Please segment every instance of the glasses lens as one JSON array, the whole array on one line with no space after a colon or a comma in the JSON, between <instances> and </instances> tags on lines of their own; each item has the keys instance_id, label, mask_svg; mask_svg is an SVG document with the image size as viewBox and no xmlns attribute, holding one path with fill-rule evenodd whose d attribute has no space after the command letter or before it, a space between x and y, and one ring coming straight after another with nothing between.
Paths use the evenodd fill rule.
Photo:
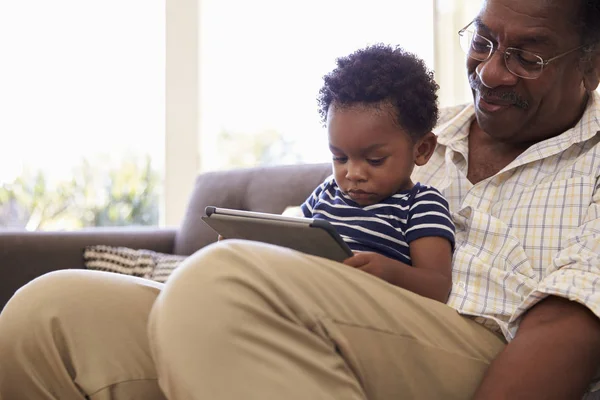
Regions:
<instances>
[{"instance_id":1,"label":"glasses lens","mask_svg":"<svg viewBox=\"0 0 600 400\"><path fill-rule=\"evenodd\" d=\"M523 50L511 48L508 48L505 53L506 65L509 70L514 74L521 77L530 79L539 77L542 71L544 63L543 59L536 54Z\"/></svg>"},{"instance_id":2,"label":"glasses lens","mask_svg":"<svg viewBox=\"0 0 600 400\"><path fill-rule=\"evenodd\" d=\"M487 39L471 31L463 31L459 34L460 38L460 43L461 47L466 54L470 57L477 60L482 61L486 60L490 55L493 48L493 44Z\"/></svg>"}]
</instances>

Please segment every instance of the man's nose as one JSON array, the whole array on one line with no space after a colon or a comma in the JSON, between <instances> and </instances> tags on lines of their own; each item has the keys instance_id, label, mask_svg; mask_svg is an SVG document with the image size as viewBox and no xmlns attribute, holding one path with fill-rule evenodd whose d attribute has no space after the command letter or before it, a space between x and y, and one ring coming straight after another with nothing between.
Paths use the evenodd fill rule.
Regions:
<instances>
[{"instance_id":1,"label":"man's nose","mask_svg":"<svg viewBox=\"0 0 600 400\"><path fill-rule=\"evenodd\" d=\"M361 163L348 161L347 164L346 175L346 179L353 182L362 181L366 180L366 172L364 168Z\"/></svg>"},{"instance_id":2,"label":"man's nose","mask_svg":"<svg viewBox=\"0 0 600 400\"><path fill-rule=\"evenodd\" d=\"M516 84L519 78L508 70L504 58L505 56L503 52L496 50L488 60L480 62L476 68L476 72L482 84L489 88L494 88L502 86L512 86Z\"/></svg>"}]
</instances>

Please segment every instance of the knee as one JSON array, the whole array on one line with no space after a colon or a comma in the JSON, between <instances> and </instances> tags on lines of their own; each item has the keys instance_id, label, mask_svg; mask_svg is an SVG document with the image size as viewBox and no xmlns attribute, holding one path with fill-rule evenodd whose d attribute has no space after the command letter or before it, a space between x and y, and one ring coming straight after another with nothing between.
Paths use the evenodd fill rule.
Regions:
<instances>
[{"instance_id":1,"label":"knee","mask_svg":"<svg viewBox=\"0 0 600 400\"><path fill-rule=\"evenodd\" d=\"M98 315L127 307L137 299L132 297L140 295L139 291L130 291L132 285L139 286L151 301L162 286L161 284L127 276L103 272L73 269L69 270L54 271L37 278L20 288L8 302L0 315L0 341L6 341L25 340L26 337L38 337L51 333L57 323L67 326L73 322L80 323L93 319Z\"/></svg>"},{"instance_id":2,"label":"knee","mask_svg":"<svg viewBox=\"0 0 600 400\"><path fill-rule=\"evenodd\" d=\"M51 320L55 316L81 304L73 295L74 291L80 290L81 280L76 271L68 270L61 270L48 273L33 280L19 289L8 302L0 315L0 339L13 338L22 338L37 331L39 326Z\"/></svg>"},{"instance_id":3,"label":"knee","mask_svg":"<svg viewBox=\"0 0 600 400\"><path fill-rule=\"evenodd\" d=\"M261 299L277 297L282 282L286 280L285 267L284 262L277 262L277 254L289 250L254 242L237 240L227 240L203 248L187 259L171 276L158 300L161 310L170 310L164 314L181 315L174 311L189 307L192 303L196 307L207 307L219 305L225 307L235 307L240 304L246 304Z\"/></svg>"},{"instance_id":4,"label":"knee","mask_svg":"<svg viewBox=\"0 0 600 400\"><path fill-rule=\"evenodd\" d=\"M279 267L277 273L280 279L285 269L283 265L276 265L272 262L274 253L289 251L260 243L240 240L227 240L205 247L194 254L180 266L170 278L163 294L175 293L182 294L187 291L212 290L216 288L235 286L249 287L272 280L275 267Z\"/></svg>"},{"instance_id":5,"label":"knee","mask_svg":"<svg viewBox=\"0 0 600 400\"><path fill-rule=\"evenodd\" d=\"M228 240L205 247L188 258L171 276L154 304L151 314L149 328L150 336L156 348L177 343L185 338L196 341L203 334L213 331L212 335L226 337L236 331L241 321L248 321L251 315L268 313L277 301L281 291L273 270L273 263L264 259L272 255L273 250L259 243L244 241Z\"/></svg>"},{"instance_id":6,"label":"knee","mask_svg":"<svg viewBox=\"0 0 600 400\"><path fill-rule=\"evenodd\" d=\"M70 271L56 271L42 276L33 280L18 290L8 302L0 315L0 359L12 365L18 365L17 360L25 358L37 359L41 344L51 339L53 332L52 327L56 320L66 309L67 302L78 303L72 299L70 294L73 289L73 278Z\"/></svg>"}]
</instances>

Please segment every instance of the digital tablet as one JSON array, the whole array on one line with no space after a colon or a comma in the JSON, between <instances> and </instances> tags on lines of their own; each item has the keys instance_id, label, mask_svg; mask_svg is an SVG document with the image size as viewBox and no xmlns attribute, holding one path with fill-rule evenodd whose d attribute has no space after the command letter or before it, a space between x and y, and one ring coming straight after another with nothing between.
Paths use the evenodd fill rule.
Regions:
<instances>
[{"instance_id":1,"label":"digital tablet","mask_svg":"<svg viewBox=\"0 0 600 400\"><path fill-rule=\"evenodd\" d=\"M201 219L225 239L241 239L257 241L285 247L309 254L341 262L354 254L352 252L330 222L324 220L307 218L284 216L277 214L273 214L236 210L210 206L205 209L206 216Z\"/></svg>"}]
</instances>

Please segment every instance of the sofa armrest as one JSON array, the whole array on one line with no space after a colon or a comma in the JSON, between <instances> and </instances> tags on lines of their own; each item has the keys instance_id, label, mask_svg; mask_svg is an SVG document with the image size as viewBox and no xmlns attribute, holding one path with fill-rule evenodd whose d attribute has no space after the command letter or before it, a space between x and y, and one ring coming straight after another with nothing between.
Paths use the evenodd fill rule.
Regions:
<instances>
[{"instance_id":1,"label":"sofa armrest","mask_svg":"<svg viewBox=\"0 0 600 400\"><path fill-rule=\"evenodd\" d=\"M0 310L18 288L37 277L54 270L77 268L83 268L83 251L85 246L98 244L136 248L141 248L169 254L173 252L174 242L176 231L172 229L144 228L114 228L106 229L95 228L71 232L39 232L17 231L0 231Z\"/></svg>"}]
</instances>

